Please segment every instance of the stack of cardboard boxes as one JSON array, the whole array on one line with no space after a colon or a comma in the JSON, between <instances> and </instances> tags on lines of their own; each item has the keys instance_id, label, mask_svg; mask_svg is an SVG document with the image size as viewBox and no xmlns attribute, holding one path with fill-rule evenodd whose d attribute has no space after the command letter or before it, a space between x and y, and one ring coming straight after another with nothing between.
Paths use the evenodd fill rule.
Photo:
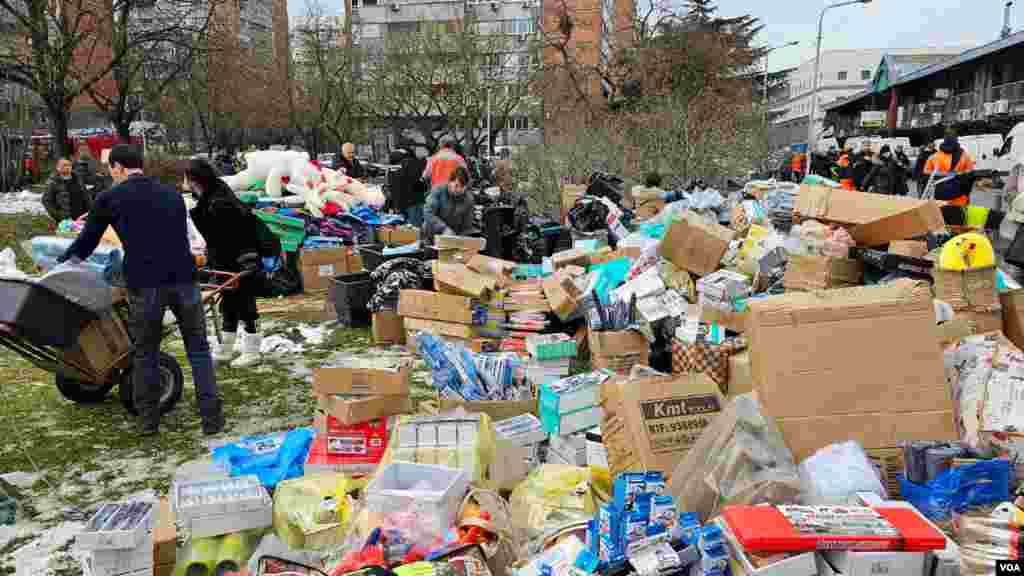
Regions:
<instances>
[{"instance_id":1,"label":"stack of cardboard boxes","mask_svg":"<svg viewBox=\"0 0 1024 576\"><path fill-rule=\"evenodd\" d=\"M308 293L326 291L330 286L331 279L338 275L362 271L363 267L361 258L356 250L350 246L332 248L305 249L301 252L299 263L304 291Z\"/></svg>"},{"instance_id":2,"label":"stack of cardboard boxes","mask_svg":"<svg viewBox=\"0 0 1024 576\"><path fill-rule=\"evenodd\" d=\"M448 340L454 340L472 348L472 342L479 337L479 327L486 312L479 299L473 297L420 290L400 290L398 314L401 318L406 335L406 341L410 346L414 346L414 337L417 332L428 332Z\"/></svg>"}]
</instances>

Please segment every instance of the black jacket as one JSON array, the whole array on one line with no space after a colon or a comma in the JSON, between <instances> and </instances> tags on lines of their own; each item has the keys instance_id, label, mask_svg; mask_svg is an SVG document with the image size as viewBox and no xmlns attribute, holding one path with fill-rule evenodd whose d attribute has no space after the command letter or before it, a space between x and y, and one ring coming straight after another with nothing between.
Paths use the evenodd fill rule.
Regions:
<instances>
[{"instance_id":1,"label":"black jacket","mask_svg":"<svg viewBox=\"0 0 1024 576\"><path fill-rule=\"evenodd\" d=\"M871 161L866 159L862 156L851 165L851 176L855 189L860 190L864 190L864 182L873 167Z\"/></svg>"},{"instance_id":2,"label":"black jacket","mask_svg":"<svg viewBox=\"0 0 1024 576\"><path fill-rule=\"evenodd\" d=\"M191 283L195 281L195 263L190 248L187 230L187 212L182 196L174 189L162 184L155 178L140 175L134 176L98 196L81 233L60 260L66 260L73 256L84 260L92 254L108 226L112 226L120 239L124 249L124 273L127 287L132 289L151 288Z\"/></svg>"},{"instance_id":3,"label":"black jacket","mask_svg":"<svg viewBox=\"0 0 1024 576\"><path fill-rule=\"evenodd\" d=\"M91 200L82 180L76 175L72 174L71 179L65 180L56 175L50 178L47 189L42 198L42 202L47 212L55 221L59 222L65 219L77 219L90 210Z\"/></svg>"},{"instance_id":4,"label":"black jacket","mask_svg":"<svg viewBox=\"0 0 1024 576\"><path fill-rule=\"evenodd\" d=\"M345 158L343 155L339 154L338 159L338 169L343 170L349 177L359 179L365 177L365 170L357 158L353 157L351 161Z\"/></svg>"},{"instance_id":5,"label":"black jacket","mask_svg":"<svg viewBox=\"0 0 1024 576\"><path fill-rule=\"evenodd\" d=\"M428 185L421 177L427 162L425 158L419 158L415 156L410 156L402 160L396 186L391 191L393 206L398 210L402 210L412 206L423 205L428 191Z\"/></svg>"},{"instance_id":6,"label":"black jacket","mask_svg":"<svg viewBox=\"0 0 1024 576\"><path fill-rule=\"evenodd\" d=\"M260 253L260 237L248 207L241 203L225 183L218 181L218 189L203 194L190 214L197 229L206 241L209 266L220 271L236 272L241 270L238 260L243 253Z\"/></svg>"},{"instance_id":7,"label":"black jacket","mask_svg":"<svg viewBox=\"0 0 1024 576\"><path fill-rule=\"evenodd\" d=\"M880 194L894 194L893 167L893 162L886 160L872 163L871 169L861 184L864 191L873 192Z\"/></svg>"}]
</instances>

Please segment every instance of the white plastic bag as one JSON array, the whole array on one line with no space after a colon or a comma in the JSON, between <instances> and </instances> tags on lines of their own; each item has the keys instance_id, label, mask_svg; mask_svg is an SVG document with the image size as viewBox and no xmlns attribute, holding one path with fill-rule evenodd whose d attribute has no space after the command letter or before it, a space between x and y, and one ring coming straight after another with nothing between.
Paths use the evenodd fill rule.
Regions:
<instances>
[{"instance_id":1,"label":"white plastic bag","mask_svg":"<svg viewBox=\"0 0 1024 576\"><path fill-rule=\"evenodd\" d=\"M0 277L10 279L23 279L27 277L25 273L18 269L16 263L16 255L12 248L8 247L0 252Z\"/></svg>"},{"instance_id":2,"label":"white plastic bag","mask_svg":"<svg viewBox=\"0 0 1024 576\"><path fill-rule=\"evenodd\" d=\"M872 492L886 499L887 494L878 473L859 444L852 441L825 446L799 465L799 473L804 489L803 502L808 505L844 505L855 492Z\"/></svg>"},{"instance_id":3,"label":"white plastic bag","mask_svg":"<svg viewBox=\"0 0 1024 576\"><path fill-rule=\"evenodd\" d=\"M206 251L206 243L204 238L195 225L191 217L187 217L187 230L191 252L195 256L205 255Z\"/></svg>"}]
</instances>

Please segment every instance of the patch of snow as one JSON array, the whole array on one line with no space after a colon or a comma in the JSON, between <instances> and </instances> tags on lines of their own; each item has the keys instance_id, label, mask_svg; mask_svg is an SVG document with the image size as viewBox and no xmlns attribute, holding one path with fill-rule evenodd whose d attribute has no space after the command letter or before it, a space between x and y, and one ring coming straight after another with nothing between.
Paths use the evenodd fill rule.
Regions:
<instances>
[{"instance_id":1,"label":"patch of snow","mask_svg":"<svg viewBox=\"0 0 1024 576\"><path fill-rule=\"evenodd\" d=\"M18 576L25 576L48 575L53 573L52 563L56 558L56 553L67 545L85 526L85 522L63 522L50 529L40 532L38 538L14 551L13 555Z\"/></svg>"},{"instance_id":2,"label":"patch of snow","mask_svg":"<svg viewBox=\"0 0 1024 576\"><path fill-rule=\"evenodd\" d=\"M0 475L0 479L20 489L27 489L34 485L39 480L39 474L17 471Z\"/></svg>"},{"instance_id":3,"label":"patch of snow","mask_svg":"<svg viewBox=\"0 0 1024 576\"><path fill-rule=\"evenodd\" d=\"M310 326L305 324L300 324L297 328L303 339L308 345L315 346L320 346L324 344L330 336L332 332L327 325Z\"/></svg>"},{"instance_id":4,"label":"patch of snow","mask_svg":"<svg viewBox=\"0 0 1024 576\"><path fill-rule=\"evenodd\" d=\"M43 215L47 213L41 201L42 194L33 193L27 190L16 193L12 193L0 194L0 214L20 214Z\"/></svg>"},{"instance_id":5,"label":"patch of snow","mask_svg":"<svg viewBox=\"0 0 1024 576\"><path fill-rule=\"evenodd\" d=\"M301 354L305 350L302 346L291 341L281 336L273 335L264 338L261 343L261 354Z\"/></svg>"}]
</instances>

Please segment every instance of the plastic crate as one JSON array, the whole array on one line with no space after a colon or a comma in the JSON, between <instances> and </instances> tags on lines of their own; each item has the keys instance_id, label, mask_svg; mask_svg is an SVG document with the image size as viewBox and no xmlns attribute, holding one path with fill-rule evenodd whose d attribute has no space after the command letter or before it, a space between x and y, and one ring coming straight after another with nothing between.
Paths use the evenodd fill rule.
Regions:
<instances>
[{"instance_id":1,"label":"plastic crate","mask_svg":"<svg viewBox=\"0 0 1024 576\"><path fill-rule=\"evenodd\" d=\"M0 279L0 323L11 325L15 328L17 334L38 345L66 348L73 346L78 340L81 331L89 323L98 319L96 314L64 297L48 288L28 280Z\"/></svg>"},{"instance_id":2,"label":"plastic crate","mask_svg":"<svg viewBox=\"0 0 1024 576\"><path fill-rule=\"evenodd\" d=\"M371 272L375 270L382 264L387 261L399 258L412 258L424 260L424 252L422 249L417 251L390 255L384 255L385 244L381 243L374 243L372 244L364 244L358 245L359 251L363 264L365 270Z\"/></svg>"},{"instance_id":3,"label":"plastic crate","mask_svg":"<svg viewBox=\"0 0 1024 576\"><path fill-rule=\"evenodd\" d=\"M271 212L260 210L253 211L261 221L267 224L270 229L280 240L282 245L282 249L286 252L296 252L301 246L306 236L306 232L305 221L299 218L284 216Z\"/></svg>"},{"instance_id":4,"label":"plastic crate","mask_svg":"<svg viewBox=\"0 0 1024 576\"><path fill-rule=\"evenodd\" d=\"M344 309L365 310L371 296L372 286L369 272L363 271L336 275L331 280L330 292L329 296L337 309Z\"/></svg>"},{"instance_id":5,"label":"plastic crate","mask_svg":"<svg viewBox=\"0 0 1024 576\"><path fill-rule=\"evenodd\" d=\"M82 550L131 550L137 548L151 533L154 526L157 506L155 502L141 502L104 503L88 522L84 530L76 535L75 539L77 547Z\"/></svg>"},{"instance_id":6,"label":"plastic crate","mask_svg":"<svg viewBox=\"0 0 1024 576\"><path fill-rule=\"evenodd\" d=\"M464 471L440 466L403 462L392 462L382 467L366 488L366 504L371 512L391 513L415 510L425 526L439 534L443 534L455 523L462 500L469 487L469 479Z\"/></svg>"},{"instance_id":7,"label":"plastic crate","mask_svg":"<svg viewBox=\"0 0 1024 576\"><path fill-rule=\"evenodd\" d=\"M361 310L349 309L339 309L336 307L337 320L340 326L347 328L352 328L367 327L371 325L372 319L371 313L365 309Z\"/></svg>"},{"instance_id":8,"label":"plastic crate","mask_svg":"<svg viewBox=\"0 0 1024 576\"><path fill-rule=\"evenodd\" d=\"M175 485L172 495L176 518L179 525L195 538L211 537L250 529L265 528L272 524L272 501L256 476L244 476L239 478L181 482Z\"/></svg>"}]
</instances>

